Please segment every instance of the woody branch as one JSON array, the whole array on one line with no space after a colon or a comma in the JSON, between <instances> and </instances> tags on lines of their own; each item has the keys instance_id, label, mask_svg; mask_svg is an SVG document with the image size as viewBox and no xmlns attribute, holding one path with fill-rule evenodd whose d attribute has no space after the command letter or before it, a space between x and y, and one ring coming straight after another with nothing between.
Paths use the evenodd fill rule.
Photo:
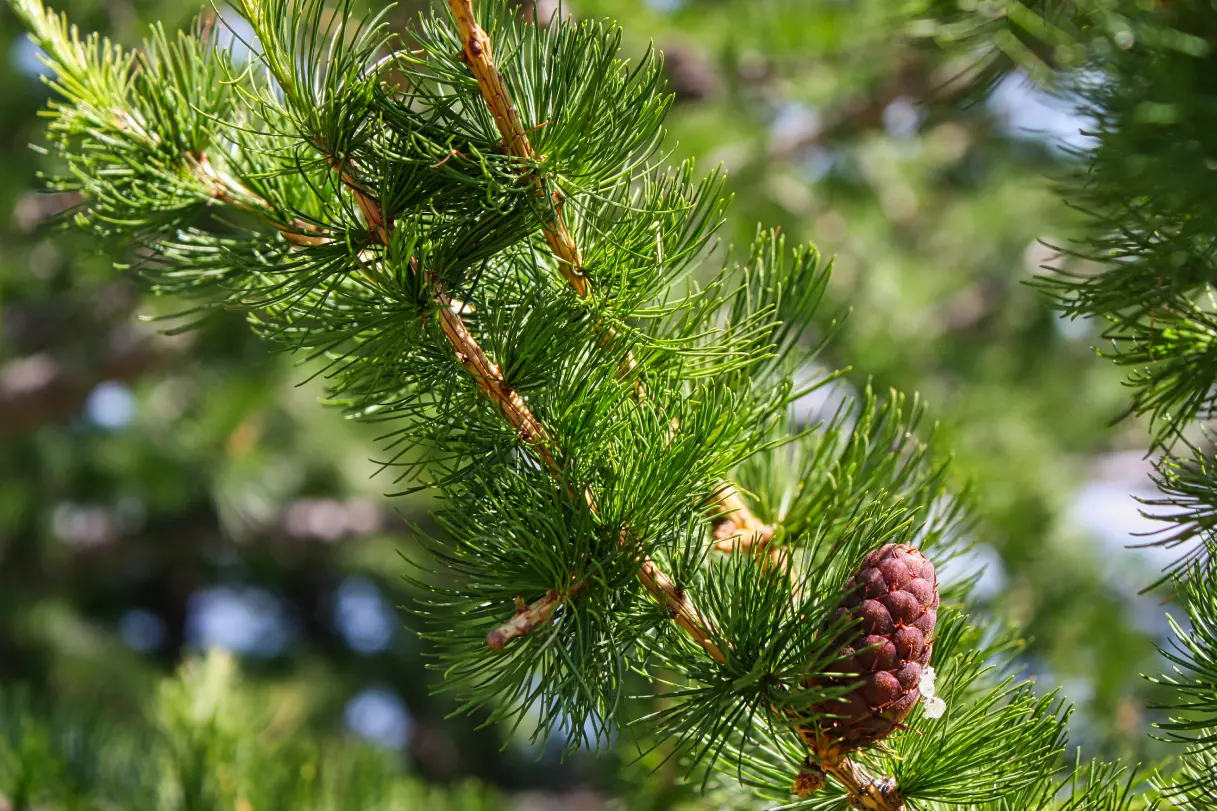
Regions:
<instances>
[{"instance_id":1,"label":"woody branch","mask_svg":"<svg viewBox=\"0 0 1217 811\"><path fill-rule=\"evenodd\" d=\"M478 83L479 89L499 132L505 152L524 161L536 161L537 157L506 82L494 61L493 46L489 36L477 21L471 0L448 0L462 42L464 59ZM541 173L530 172L532 183L545 211L542 228L547 244L558 262L560 271L577 295L585 299L592 291L584 271L581 252L566 223L561 192L550 189ZM754 547L761 548L772 538L773 529L754 516L732 485L724 484L713 516L715 547L721 551L743 551ZM628 354L621 367L627 374L637 366L633 356ZM634 389L641 398L646 395L640 384Z\"/></svg>"},{"instance_id":2,"label":"woody branch","mask_svg":"<svg viewBox=\"0 0 1217 811\"><path fill-rule=\"evenodd\" d=\"M443 332L458 360L474 379L479 388L493 401L524 442L538 457L552 476L561 480L563 472L556 445L549 431L533 414L517 391L506 382L500 368L481 348L461 317L462 306L447 294L434 274L421 269L415 259L410 258L412 272L422 273L436 303ZM725 657L712 639L708 624L675 583L649 556L645 556L640 567L639 579L651 595L667 608L673 619L707 654L721 662ZM487 636L487 645L493 649L500 649L512 639L524 635L549 619L565 597L551 591L528 606L518 606L515 616ZM331 156L330 163L354 197L367 222L370 232L385 245L390 239L394 225L375 198L355 179L349 167ZM594 515L598 513L594 494L584 489L583 496ZM622 544L631 545L637 542L623 532L620 537ZM582 587L582 581L570 585L568 596Z\"/></svg>"},{"instance_id":3,"label":"woody branch","mask_svg":"<svg viewBox=\"0 0 1217 811\"><path fill-rule=\"evenodd\" d=\"M471 0L448 0L463 44L463 54L494 120L507 153L526 161L537 159L505 80L494 63L491 39L477 21ZM775 530L753 515L735 487L725 482L718 490L712 520L715 548L720 551L762 551L772 539ZM581 254L564 220L561 193L549 191L540 173L532 173L532 181L548 214L542 225L546 240L559 265L560 271L581 299L590 295L590 285L583 271ZM893 779L874 779L860 766L843 756L826 762L822 768L848 790L852 803L869 811L906 811ZM646 587L667 606L677 624L699 642L710 656L720 662L726 661L720 649L705 636L705 622L666 574L654 568L653 561L646 559L638 575ZM530 620L539 609L551 614L557 603L547 594L494 633L496 644L510 630L521 636L534 626L516 622L522 615Z\"/></svg>"}]
</instances>

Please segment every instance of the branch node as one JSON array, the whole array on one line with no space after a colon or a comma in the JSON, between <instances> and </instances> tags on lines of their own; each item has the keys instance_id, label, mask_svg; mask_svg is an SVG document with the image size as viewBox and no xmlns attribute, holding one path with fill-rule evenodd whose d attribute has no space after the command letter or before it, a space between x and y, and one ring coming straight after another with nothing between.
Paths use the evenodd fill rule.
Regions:
<instances>
[{"instance_id":1,"label":"branch node","mask_svg":"<svg viewBox=\"0 0 1217 811\"><path fill-rule=\"evenodd\" d=\"M881 777L872 776L861 766L839 752L833 751L824 753L832 755L832 760L820 759L819 765L823 772L831 776L846 789L851 807L872 811L908 811L895 779L887 776Z\"/></svg>"},{"instance_id":2,"label":"branch node","mask_svg":"<svg viewBox=\"0 0 1217 811\"><path fill-rule=\"evenodd\" d=\"M796 777L790 792L801 798L807 797L819 791L825 786L827 781L825 773L808 760L804 762L803 768Z\"/></svg>"},{"instance_id":3,"label":"branch node","mask_svg":"<svg viewBox=\"0 0 1217 811\"><path fill-rule=\"evenodd\" d=\"M493 650L501 650L513 639L526 635L550 619L554 611L562 602L556 591L551 589L542 597L525 606L521 597L517 596L515 600L516 611L512 618L486 635L486 645Z\"/></svg>"},{"instance_id":4,"label":"branch node","mask_svg":"<svg viewBox=\"0 0 1217 811\"><path fill-rule=\"evenodd\" d=\"M714 508L714 515L711 522L715 550L728 553L734 552L763 551L774 537L775 529L755 516L748 507L734 486L727 485L720 492L720 497Z\"/></svg>"}]
</instances>

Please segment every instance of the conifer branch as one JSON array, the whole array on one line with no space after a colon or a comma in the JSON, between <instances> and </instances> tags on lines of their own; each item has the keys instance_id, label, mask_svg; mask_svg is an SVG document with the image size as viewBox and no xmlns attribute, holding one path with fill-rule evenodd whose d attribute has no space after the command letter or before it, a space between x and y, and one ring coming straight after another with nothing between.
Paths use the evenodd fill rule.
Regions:
<instances>
[{"instance_id":1,"label":"conifer branch","mask_svg":"<svg viewBox=\"0 0 1217 811\"><path fill-rule=\"evenodd\" d=\"M535 154L507 84L494 62L492 44L489 36L476 20L471 0L448 0L463 46L464 59L477 81L482 96L495 122L507 153L523 160L535 160ZM549 212L542 224L546 241L558 262L561 273L581 299L590 296L590 287L583 270L581 253L566 224L562 209L561 193L555 189L551 194L540 174L532 172L532 181L538 195L547 200ZM717 662L725 661L722 652L709 636L704 619L674 582L648 556L639 570L639 577L645 588L671 612L674 621ZM554 600L546 594L488 636L488 645L500 648L510 639L528 632L537 624L531 619L552 614ZM733 521L743 520L740 510L755 522L737 495L732 516ZM623 361L623 372L633 371L637 363L631 353Z\"/></svg>"},{"instance_id":2,"label":"conifer branch","mask_svg":"<svg viewBox=\"0 0 1217 811\"><path fill-rule=\"evenodd\" d=\"M507 154L525 161L534 161L536 156L505 81L494 62L491 39L476 19L471 0L448 0L459 31L464 58L476 80L502 139L503 148ZM580 297L586 297L589 292L588 282L584 273L582 255L565 222L561 192L555 189L551 193L541 174L532 171L531 179L538 196L547 202L548 215L542 220L542 229L547 243L558 262L561 273Z\"/></svg>"},{"instance_id":3,"label":"conifer branch","mask_svg":"<svg viewBox=\"0 0 1217 811\"><path fill-rule=\"evenodd\" d=\"M544 426L533 414L517 391L506 382L499 365L489 358L474 338L461 317L463 306L447 295L435 274L421 270L415 257L410 258L410 267L415 274L422 273L437 305L443 331L458 360L474 379L479 388L493 401L524 442L536 453L550 474L561 482L564 471L555 453L555 444ZM639 570L639 578L645 589L670 612L673 620L709 655L720 663L726 661L722 651L711 639L707 622L669 575L662 571L650 556L645 556ZM550 618L564 599L551 589L546 595L519 609L511 619L487 635L487 646L498 651L514 638L525 635ZM330 156L329 161L364 213L370 227L386 245L391 237L393 225L376 199L366 192L336 158ZM593 514L598 513L594 494L585 489L584 497ZM619 538L624 545L632 542L624 530ZM571 595L583 585L578 581L570 590Z\"/></svg>"},{"instance_id":4,"label":"conifer branch","mask_svg":"<svg viewBox=\"0 0 1217 811\"><path fill-rule=\"evenodd\" d=\"M217 168L209 159L206 152L196 152L181 155L183 164L192 177L207 191L216 202L229 205L246 213L262 215L292 244L306 246L316 246L327 244L330 240L319 226L296 217L286 222L278 222L273 215L273 208L270 203L246 187L230 174ZM110 111L118 128L132 133L154 145L160 145L160 139L157 133L148 129L126 110L115 109Z\"/></svg>"},{"instance_id":5,"label":"conifer branch","mask_svg":"<svg viewBox=\"0 0 1217 811\"><path fill-rule=\"evenodd\" d=\"M685 174L655 182L656 165L632 171L657 141L665 103L653 70L617 77L610 36L591 26L542 34L526 29L519 87L547 88L589 74L587 95L525 118L551 119L535 147L493 62L488 35L474 22L471 0L449 0L461 32L463 59L456 58L451 27L431 18L422 23L416 85L404 97L377 83L387 28L373 24L352 43L325 24L322 0L250 0L242 10L256 30L266 75L238 70L221 54L155 40L137 88L105 84L127 75L128 57L106 51L95 69L77 68L81 47L31 0L21 0L71 82L56 131L77 181L97 202L91 227L104 234L148 239L164 261L149 268L163 291L208 294L248 312L257 329L292 350L327 358L331 396L357 418L395 423L384 439L395 455L386 463L421 471L432 459L407 456L415 441L440 453L432 480L446 505L436 518L451 542L436 555L460 580L454 587L423 583L438 637L454 651L449 688L467 692L469 708L495 704L494 721L540 707L542 729L570 725L573 747L616 717L631 649L692 686L661 720L711 764L731 748L756 761L768 788L786 791L790 766L811 754L808 768L842 786L853 806L878 811L907 811L895 784L917 801L962 785L989 762L932 763L920 736L900 736L893 779L873 776L844 756L876 742L816 746L813 729L844 687L830 682L840 657L825 614L850 565L880 543L944 538L953 519L909 520L943 496L937 476L896 458L886 432L911 435L903 421L861 419L845 444L832 424L821 446L796 444L797 467L775 455L762 461L795 474L759 491L800 493L782 512L783 549L726 479L743 461L787 439L792 355L824 282L813 251L783 265L777 241L762 237L737 289L724 280L669 306L661 288L696 261L718 211L712 180L695 187ZM606 191L603 229L591 209L582 246L596 272L620 281L620 299L596 302L555 187L575 175ZM541 229L567 281L584 303L545 284L530 247ZM621 345L629 324L647 317L661 323L644 371ZM258 215L261 228L207 231L194 226L211 206ZM1019 751L1052 750L1052 718L1013 737ZM720 550L764 552L762 566L741 556L698 567L708 528ZM735 724L757 713L782 720L783 733L755 747L766 729ZM613 306L618 333L589 319L586 304ZM505 656L487 655L540 626L546 636ZM233 106L201 111L181 99L204 99L231 91ZM910 500L848 513L893 488ZM529 74L552 53L562 60L554 75ZM988 799L1004 781L995 776L967 796ZM960 740L972 750L985 727L975 722ZM109 111L126 106L131 120L115 128ZM891 704L864 699L869 721ZM178 65L197 58L197 72L182 80ZM515 614L503 623L496 607L515 601ZM508 154L480 164L465 157L501 151ZM502 143L490 132L483 101L489 105ZM770 561L786 571L806 578L771 577ZM852 473L848 485L832 473L838 464ZM650 262L652 234L664 256Z\"/></svg>"},{"instance_id":6,"label":"conifer branch","mask_svg":"<svg viewBox=\"0 0 1217 811\"><path fill-rule=\"evenodd\" d=\"M553 444L544 427L534 416L517 391L506 383L500 367L482 349L460 316L466 305L451 298L433 274L427 273L426 281L438 310L442 330L457 359L473 378L478 387L487 395L552 474L560 473L560 465L551 448ZM215 199L251 213L266 213L271 206L226 173L219 171L202 154L187 162L199 179L209 186ZM364 190L346 167L335 156L327 156L329 163L349 190L365 218L371 234L387 245L392 232L392 221L384 215L379 202ZM327 244L330 240L315 225L296 219L287 226L267 218L292 244L313 246ZM540 607L531 614L542 622L553 611L551 606L547 611ZM420 273L417 260L412 257L409 262L413 273ZM513 620L515 628L533 627L524 622Z\"/></svg>"},{"instance_id":7,"label":"conifer branch","mask_svg":"<svg viewBox=\"0 0 1217 811\"><path fill-rule=\"evenodd\" d=\"M422 273L427 287L431 292L433 302L438 305L438 315L443 332L458 361L473 378L476 384L497 407L522 440L529 446L552 475L560 476L561 466L554 452L554 444L545 428L533 414L519 393L507 383L499 365L488 356L474 337L461 316L467 306L453 299L444 289L435 273L421 269L416 257L409 257L410 268L415 275ZM335 156L327 155L329 164L350 192L364 216L370 231L383 245L389 245L394 225L376 198L366 192L354 177L348 167Z\"/></svg>"},{"instance_id":8,"label":"conifer branch","mask_svg":"<svg viewBox=\"0 0 1217 811\"><path fill-rule=\"evenodd\" d=\"M536 161L536 155L506 81L494 62L492 40L476 20L472 0L448 0L463 47L462 56L477 81L480 92L495 122L506 153L523 160ZM547 243L558 262L561 273L580 298L587 298L591 292L590 284L583 271L582 254L565 221L562 197L560 190L549 191L541 174L533 171L531 177L538 196L545 202L548 213L541 225ZM732 484L724 483L722 500L717 505L713 522L714 548L721 552L747 551L753 547L762 548L771 540L775 530L754 515ZM626 353L621 365L622 374L630 374L638 363L632 353ZM645 397L645 388L641 382L635 382L635 392L640 398ZM614 336L610 331L605 337L611 340Z\"/></svg>"},{"instance_id":9,"label":"conifer branch","mask_svg":"<svg viewBox=\"0 0 1217 811\"><path fill-rule=\"evenodd\" d=\"M432 290L442 330L457 359L473 378L478 387L492 400L522 439L537 455L551 474L558 475L561 469L543 425L534 417L518 392L505 382L501 369L484 351L474 338L460 315L466 306L449 297L433 274L427 273L427 285ZM549 619L563 600L553 589L544 596L519 609L513 618L487 636L487 645L494 650L502 649L512 639L526 634ZM341 162L331 156L328 162L351 193L374 236L383 244L389 244L393 222L385 216L379 202L365 191ZM247 211L270 207L228 175L218 172L206 160L204 155L195 162L198 176L210 184L216 199ZM298 233L271 221L287 238L297 245L320 245L329 241L328 237ZM417 260L411 256L409 265L415 274L421 272ZM302 230L315 230L311 224L298 223L293 226Z\"/></svg>"}]
</instances>

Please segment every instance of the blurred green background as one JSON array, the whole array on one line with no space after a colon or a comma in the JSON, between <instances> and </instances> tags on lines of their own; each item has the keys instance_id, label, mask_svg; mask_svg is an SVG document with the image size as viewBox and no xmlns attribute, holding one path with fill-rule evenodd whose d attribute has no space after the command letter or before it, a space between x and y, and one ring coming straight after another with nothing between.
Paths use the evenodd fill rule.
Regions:
<instances>
[{"instance_id":1,"label":"blurred green background","mask_svg":"<svg viewBox=\"0 0 1217 811\"><path fill-rule=\"evenodd\" d=\"M431 689L442 680L409 627L410 590L399 576L418 553L414 532L428 529L426 496L385 499L393 481L378 475L372 432L316 405L322 387L289 358L272 355L237 318L213 317L185 335L163 335L154 317L179 312L182 303L147 298L83 237L54 229L53 218L74 201L38 192L38 110L48 99L36 53L8 14L0 15L5 103L0 106L0 462L0 682L56 707L89 707L112 722L138 724L149 692L189 654L220 646L234 653L245 682L290 716L292 727L330 741L363 738L406 773L447 786L473 777L500 789L510 806L522 809L670 808L693 796L655 756L639 761L626 735L599 753L562 761L520 731L481 726ZM976 502L975 552L942 576L979 575L981 610L1023 628L1030 641L1021 666L1078 704L1071 737L1090 756L1153 757L1146 686L1137 674L1156 669L1154 646L1168 631L1158 599L1137 594L1160 561L1122 548L1148 526L1127 494L1146 486L1144 425L1118 419L1125 400L1118 371L1096 360L1088 324L1062 321L1025 281L1060 260L1049 246L1075 235L1081 219L1058 199L1051 184L1087 145L1069 99L1046 94L1013 68L980 74L944 40L936 3L882 0L572 0L561 13L620 20L630 54L660 48L676 99L667 146L673 160L695 156L704 170L723 163L735 198L723 241L746 244L761 222L837 257L823 327L848 313L823 362L852 370L824 398L846 397L866 384L921 393L955 462L953 474ZM200 9L174 0L64 0L74 21L133 45L151 20L184 27ZM407 1L394 11L395 25L407 27L422 5ZM556 5L538 0L519 11L548 20Z\"/></svg>"}]
</instances>

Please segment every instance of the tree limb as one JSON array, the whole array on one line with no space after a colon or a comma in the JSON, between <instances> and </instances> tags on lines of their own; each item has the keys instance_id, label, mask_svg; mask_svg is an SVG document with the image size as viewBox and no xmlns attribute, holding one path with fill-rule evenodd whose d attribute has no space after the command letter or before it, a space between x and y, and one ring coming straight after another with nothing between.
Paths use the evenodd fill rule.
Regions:
<instances>
[{"instance_id":1,"label":"tree limb","mask_svg":"<svg viewBox=\"0 0 1217 811\"><path fill-rule=\"evenodd\" d=\"M491 39L477 21L471 0L448 0L461 37L464 59L477 81L482 95L501 135L505 152L524 161L536 161L536 156L505 81L494 62ZM542 228L546 241L559 264L559 270L580 297L589 295L588 281L584 275L582 255L567 226L563 213L563 200L560 190L550 191L540 173L530 172L531 180L548 213L542 220Z\"/></svg>"},{"instance_id":2,"label":"tree limb","mask_svg":"<svg viewBox=\"0 0 1217 811\"><path fill-rule=\"evenodd\" d=\"M480 92L495 122L507 153L524 160L536 160L535 153L504 78L494 62L492 44L488 35L477 21L471 0L448 0L463 46L463 57L477 81ZM549 215L542 224L547 243L558 262L560 271L580 298L587 298L591 292L590 285L583 271L581 253L565 222L560 191L548 191L541 174L532 171L532 181L539 197L548 202ZM773 534L773 528L766 525L754 516L733 486L726 484L723 489L730 494L731 502L719 515L729 516L730 526L765 537L765 543ZM622 364L624 375L632 372L638 362L628 353ZM634 389L640 399L645 397L645 389L639 382ZM720 544L729 536L719 536L717 518L714 531ZM732 550L716 544L721 551ZM606 336L610 341L614 336L610 331Z\"/></svg>"},{"instance_id":3,"label":"tree limb","mask_svg":"<svg viewBox=\"0 0 1217 811\"><path fill-rule=\"evenodd\" d=\"M471 0L448 0L462 40L464 58L473 73L509 154L527 161L536 158L505 81L495 65L490 38L476 21ZM735 487L726 483L720 489L713 525L716 550L727 551L763 550L773 537L774 528L761 521L751 512ZM658 569L650 558L644 559L638 575L646 588L669 610L674 621L715 661L725 663L724 653L710 637L707 622L667 574ZM559 264L561 272L581 299L590 295L590 287L583 271L580 252L564 222L560 192L548 192L541 177L533 172L533 181L539 195L550 200L550 217L542 224L546 240ZM846 757L823 763L823 768L848 790L852 803L869 811L906 811L893 779L876 780ZM506 644L511 632L521 636L534 626L523 627L542 612L547 619L557 604L551 591L492 634L491 646Z\"/></svg>"}]
</instances>

